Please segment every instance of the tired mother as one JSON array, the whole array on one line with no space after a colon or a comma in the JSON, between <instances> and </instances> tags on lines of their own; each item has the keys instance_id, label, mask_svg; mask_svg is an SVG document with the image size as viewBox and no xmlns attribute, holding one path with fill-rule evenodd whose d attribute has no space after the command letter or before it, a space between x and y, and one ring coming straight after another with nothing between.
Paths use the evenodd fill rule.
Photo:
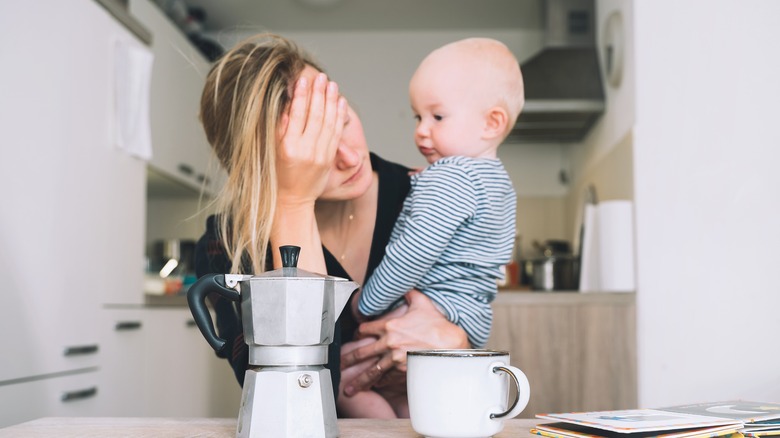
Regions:
<instances>
[{"instance_id":1,"label":"tired mother","mask_svg":"<svg viewBox=\"0 0 780 438\"><path fill-rule=\"evenodd\" d=\"M229 177L217 200L217 214L210 217L196 250L197 276L213 273L256 274L282 266L278 251L269 250L284 244L301 246L300 269L347 278L364 285L382 259L394 224L410 186L408 168L386 161L369 151L360 119L320 67L292 42L280 36L263 34L241 42L215 63L207 78L201 101L200 115L208 140ZM371 321L358 325L347 308L337 322L334 342L330 345L328 364L336 391L339 387L341 367L373 359L374 365L343 383L345 397L374 385L403 382L407 349L469 347L465 332L450 322L418 291L407 293L408 310L401 317ZM248 365L248 347L244 344L240 310L229 300L214 297L211 302L215 310L218 335L229 343L225 355L241 384ZM378 341L352 351L341 358L339 352L342 343L361 336L375 336Z\"/></svg>"}]
</instances>

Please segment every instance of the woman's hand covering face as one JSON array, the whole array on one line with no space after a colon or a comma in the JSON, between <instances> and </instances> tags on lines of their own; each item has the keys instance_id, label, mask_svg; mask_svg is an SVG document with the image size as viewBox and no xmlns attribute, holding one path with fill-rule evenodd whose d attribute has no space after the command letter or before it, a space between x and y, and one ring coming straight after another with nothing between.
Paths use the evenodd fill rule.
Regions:
<instances>
[{"instance_id":1,"label":"woman's hand covering face","mask_svg":"<svg viewBox=\"0 0 780 438\"><path fill-rule=\"evenodd\" d=\"M406 352L410 350L470 348L465 331L447 320L445 316L438 310L430 299L417 290L412 290L407 293L408 311L398 318L392 313L382 318L360 324L358 331L360 338L369 336L378 337L377 341L349 352L341 357L341 368L344 369L371 358L379 357L378 364L345 385L345 394L351 395L362 390L367 390L382 380L387 372L394 369L402 371L406 371ZM405 378L397 373L386 374L388 378Z\"/></svg>"},{"instance_id":2,"label":"woman's hand covering face","mask_svg":"<svg viewBox=\"0 0 780 438\"><path fill-rule=\"evenodd\" d=\"M336 82L328 81L326 75L317 71L311 67L306 67L296 84L289 112L282 117L279 133L281 137L277 151L276 167L279 191L278 206L282 208L290 207L311 206L324 190L331 170L340 141L347 111L346 99L340 97Z\"/></svg>"}]
</instances>

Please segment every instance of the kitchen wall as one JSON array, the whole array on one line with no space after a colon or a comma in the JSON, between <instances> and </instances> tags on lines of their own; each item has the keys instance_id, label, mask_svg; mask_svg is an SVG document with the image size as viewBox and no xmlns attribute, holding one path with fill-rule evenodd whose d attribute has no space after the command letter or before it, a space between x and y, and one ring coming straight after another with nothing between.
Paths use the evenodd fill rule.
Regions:
<instances>
[{"instance_id":1,"label":"kitchen wall","mask_svg":"<svg viewBox=\"0 0 780 438\"><path fill-rule=\"evenodd\" d=\"M604 36L604 24L608 16L615 12L622 14L624 26L623 51L624 57L621 79L618 86L604 80L604 88L606 100L606 111L581 144L569 145L570 170L572 183L565 199L565 230L569 233L568 237L572 239L580 224L585 192L588 186L594 186L599 200L634 199L633 174L633 139L632 130L635 123L635 81L633 33L631 25L633 18L633 3L620 0L598 0L596 12L599 31L597 35L597 46L602 47ZM602 55L602 72L605 71Z\"/></svg>"},{"instance_id":2,"label":"kitchen wall","mask_svg":"<svg viewBox=\"0 0 780 438\"><path fill-rule=\"evenodd\" d=\"M425 162L416 150L413 141L414 122L408 99L408 82L417 66L427 53L443 44L467 37L480 36L492 37L504 42L521 62L535 53L542 45L542 28L518 28L508 29L425 31L403 31L293 32L282 34L297 42L314 56L340 85L341 89L361 116L370 148L385 158L411 166L424 166ZM560 170L569 171L568 146L561 144L546 144L530 145L506 144L498 151L518 192L518 231L522 234L525 250L529 251L532 240L567 237L564 196L568 191L568 186L559 181ZM262 30L273 30L260 27L213 35L223 46L230 47L242 39Z\"/></svg>"},{"instance_id":3,"label":"kitchen wall","mask_svg":"<svg viewBox=\"0 0 780 438\"><path fill-rule=\"evenodd\" d=\"M606 86L608 111L581 145L570 145L572 188L566 199L566 220L576 220L585 186L595 184L601 199L635 199L639 407L654 407L693 402L735 399L780 400L780 377L776 364L780 356L771 337L780 330L774 310L780 303L773 266L780 240L776 217L780 210L780 176L769 168L780 159L780 136L772 123L780 90L774 74L780 66L779 58L766 56L770 43L780 36L770 17L778 16L780 4L769 1L753 1L750 8L732 1L648 2L597 0L597 10L601 24L612 10L621 10L626 28L626 56L621 86Z\"/></svg>"},{"instance_id":4,"label":"kitchen wall","mask_svg":"<svg viewBox=\"0 0 780 438\"><path fill-rule=\"evenodd\" d=\"M720 0L634 2L633 24L636 53L636 123L633 134L636 210L638 277L637 293L639 402L646 407L708 400L745 399L780 401L780 352L776 335L780 332L780 298L777 269L780 240L780 173L775 170L780 159L780 132L777 127L777 103L780 99L780 59L773 48L780 35L775 19L780 15L780 2L765 0L746 2Z\"/></svg>"},{"instance_id":5,"label":"kitchen wall","mask_svg":"<svg viewBox=\"0 0 780 438\"><path fill-rule=\"evenodd\" d=\"M159 239L187 239L196 240L204 233L206 217L213 212L213 205L210 199L200 199L194 192L193 195L187 198L150 197L147 201L147 231L146 240L147 244Z\"/></svg>"}]
</instances>

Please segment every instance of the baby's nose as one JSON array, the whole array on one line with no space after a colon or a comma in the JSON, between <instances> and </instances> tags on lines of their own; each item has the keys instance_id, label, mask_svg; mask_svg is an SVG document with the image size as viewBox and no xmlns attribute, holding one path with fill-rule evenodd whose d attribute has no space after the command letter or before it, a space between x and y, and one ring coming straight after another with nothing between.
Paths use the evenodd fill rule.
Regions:
<instances>
[{"instance_id":1,"label":"baby's nose","mask_svg":"<svg viewBox=\"0 0 780 438\"><path fill-rule=\"evenodd\" d=\"M415 135L418 137L424 137L428 135L429 129L426 123L424 122L419 122L416 127L415 130Z\"/></svg>"}]
</instances>

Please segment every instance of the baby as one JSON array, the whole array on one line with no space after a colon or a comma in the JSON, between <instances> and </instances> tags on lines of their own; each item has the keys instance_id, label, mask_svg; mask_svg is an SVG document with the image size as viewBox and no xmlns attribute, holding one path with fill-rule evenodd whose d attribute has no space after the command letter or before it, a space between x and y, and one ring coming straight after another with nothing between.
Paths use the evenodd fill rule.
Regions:
<instances>
[{"instance_id":1,"label":"baby","mask_svg":"<svg viewBox=\"0 0 780 438\"><path fill-rule=\"evenodd\" d=\"M498 148L511 130L522 108L524 99L522 78L518 61L504 44L492 39L472 38L451 43L435 50L424 59L412 77L409 88L411 104L416 120L415 143L430 165L411 178L411 189L393 231L383 259L351 306L358 320L386 313L403 303L405 293L414 288L427 295L447 318L464 329L473 348L483 348L488 340L492 324L492 302L497 292L496 280L502 278L500 267L510 261L515 236L516 195L511 181L497 155ZM343 416L391 418L409 416L405 397L382 397L380 390L339 397L339 408ZM355 345L346 344L342 351L350 351Z\"/></svg>"}]
</instances>

